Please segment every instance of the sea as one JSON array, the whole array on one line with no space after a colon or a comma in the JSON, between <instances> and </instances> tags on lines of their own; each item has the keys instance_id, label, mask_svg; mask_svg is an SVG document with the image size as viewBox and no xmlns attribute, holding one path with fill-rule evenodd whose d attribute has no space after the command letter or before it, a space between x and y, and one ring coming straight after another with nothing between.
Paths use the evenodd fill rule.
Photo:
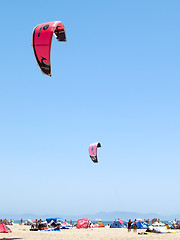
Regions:
<instances>
[{"instance_id":1,"label":"sea","mask_svg":"<svg viewBox=\"0 0 180 240\"><path fill-rule=\"evenodd\" d=\"M111 225L113 222L114 221L101 221L103 222L105 226ZM14 224L20 224L20 220L14 220ZM98 221L90 221L93 223L98 223ZM72 221L73 224L78 222L76 221ZM23 224L25 221L29 221L27 220L23 220ZM68 222L70 222L69 220Z\"/></svg>"},{"instance_id":2,"label":"sea","mask_svg":"<svg viewBox=\"0 0 180 240\"><path fill-rule=\"evenodd\" d=\"M102 221L104 220L100 221L106 226L110 226L113 222L114 221ZM172 221L162 221L164 223L168 223L166 224L171 225ZM15 225L16 224L19 224L20 222L20 220L14 220ZM98 223L98 221L93 221L93 220L90 222L94 223ZM76 221L72 221L73 224L78 222ZM29 221L27 220L23 220L23 224L25 221ZM125 222L129 222L127 221L129 220L125 221ZM180 221L180 220L178 221L179 223ZM70 222L69 220L68 222Z\"/></svg>"}]
</instances>

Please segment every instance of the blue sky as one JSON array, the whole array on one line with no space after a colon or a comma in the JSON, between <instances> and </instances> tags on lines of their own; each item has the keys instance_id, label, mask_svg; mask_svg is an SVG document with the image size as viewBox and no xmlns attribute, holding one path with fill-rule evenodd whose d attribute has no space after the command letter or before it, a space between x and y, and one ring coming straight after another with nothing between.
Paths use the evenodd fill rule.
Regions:
<instances>
[{"instance_id":1,"label":"blue sky","mask_svg":"<svg viewBox=\"0 0 180 240\"><path fill-rule=\"evenodd\" d=\"M180 109L179 83L180 75L179 59L180 48L179 15L180 1L145 1L141 0L111 1L100 0L84 1L60 1L52 0L34 1L6 0L1 3L1 37L0 42L1 48L0 113L0 154L1 166L0 171L2 196L0 202L3 207L2 213L32 213L43 214L48 213L68 215L91 213L102 211L133 211L145 213L154 212L165 214L180 213L179 199L180 137ZM33 28L38 24L58 20L63 21L67 34L67 43L60 43L53 38L51 53L52 74L51 78L42 74L36 63L31 44ZM94 165L88 155L88 144L100 141L102 146L98 151L99 163Z\"/></svg>"}]
</instances>

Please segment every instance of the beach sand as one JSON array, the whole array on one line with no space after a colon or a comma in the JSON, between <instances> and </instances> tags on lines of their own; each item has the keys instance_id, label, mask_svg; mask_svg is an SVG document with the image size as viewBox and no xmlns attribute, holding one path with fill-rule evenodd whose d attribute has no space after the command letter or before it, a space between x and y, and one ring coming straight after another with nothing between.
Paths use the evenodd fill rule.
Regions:
<instances>
[{"instance_id":1,"label":"beach sand","mask_svg":"<svg viewBox=\"0 0 180 240\"><path fill-rule=\"evenodd\" d=\"M148 239L169 239L176 240L180 239L180 230L176 230L178 231L176 233L164 234L149 233L146 235L139 235L138 232L145 232L145 230L137 230L137 233L136 233L132 231L128 233L127 229L114 229L106 227L105 228L89 229L64 229L59 232L52 232L34 231L29 231L30 227L28 226L16 224L12 226L10 226L12 233L0 233L0 239L13 240L23 239L42 240L97 240L121 240Z\"/></svg>"}]
</instances>

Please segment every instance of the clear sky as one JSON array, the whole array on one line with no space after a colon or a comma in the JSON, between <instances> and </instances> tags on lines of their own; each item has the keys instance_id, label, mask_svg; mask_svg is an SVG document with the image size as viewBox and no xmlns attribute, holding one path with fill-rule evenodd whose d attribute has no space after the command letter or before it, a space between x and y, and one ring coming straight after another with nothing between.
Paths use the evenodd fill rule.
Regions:
<instances>
[{"instance_id":1,"label":"clear sky","mask_svg":"<svg viewBox=\"0 0 180 240\"><path fill-rule=\"evenodd\" d=\"M0 169L1 183L1 212L44 214L48 213L73 215L77 214L94 213L101 211L134 211L143 213L154 212L165 214L180 213L179 171L180 167L180 56L180 33L179 29L180 15L180 1L152 0L112 0L70 1L50 0L27 1L21 0L7 0L1 2L1 33L0 44L1 48L0 105L0 157L1 165ZM54 38L52 42L51 60L52 68L52 78L42 74L36 63L31 45L33 28L38 24L57 20L63 21L67 34L67 43L60 43ZM90 159L88 153L89 144L97 141L101 142L102 147L98 149L99 164L94 164Z\"/></svg>"}]
</instances>

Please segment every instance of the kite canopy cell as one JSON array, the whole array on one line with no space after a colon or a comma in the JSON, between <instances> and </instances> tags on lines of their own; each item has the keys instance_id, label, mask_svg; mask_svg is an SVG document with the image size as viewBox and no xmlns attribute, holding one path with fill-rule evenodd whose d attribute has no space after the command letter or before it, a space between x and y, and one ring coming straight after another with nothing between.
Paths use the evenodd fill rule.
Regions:
<instances>
[{"instance_id":1,"label":"kite canopy cell","mask_svg":"<svg viewBox=\"0 0 180 240\"><path fill-rule=\"evenodd\" d=\"M97 148L102 146L101 145L98 141L97 143L93 143L89 145L89 155L91 159L94 163L98 163L97 154Z\"/></svg>"},{"instance_id":2,"label":"kite canopy cell","mask_svg":"<svg viewBox=\"0 0 180 240\"><path fill-rule=\"evenodd\" d=\"M49 22L40 24L36 26L33 30L32 44L34 53L37 63L41 70L43 74L45 74L51 76L51 69L50 58L51 46L52 38L53 34L54 34L57 40L61 42L66 42L66 34L64 26L60 21L52 21L54 22Z\"/></svg>"}]
</instances>

